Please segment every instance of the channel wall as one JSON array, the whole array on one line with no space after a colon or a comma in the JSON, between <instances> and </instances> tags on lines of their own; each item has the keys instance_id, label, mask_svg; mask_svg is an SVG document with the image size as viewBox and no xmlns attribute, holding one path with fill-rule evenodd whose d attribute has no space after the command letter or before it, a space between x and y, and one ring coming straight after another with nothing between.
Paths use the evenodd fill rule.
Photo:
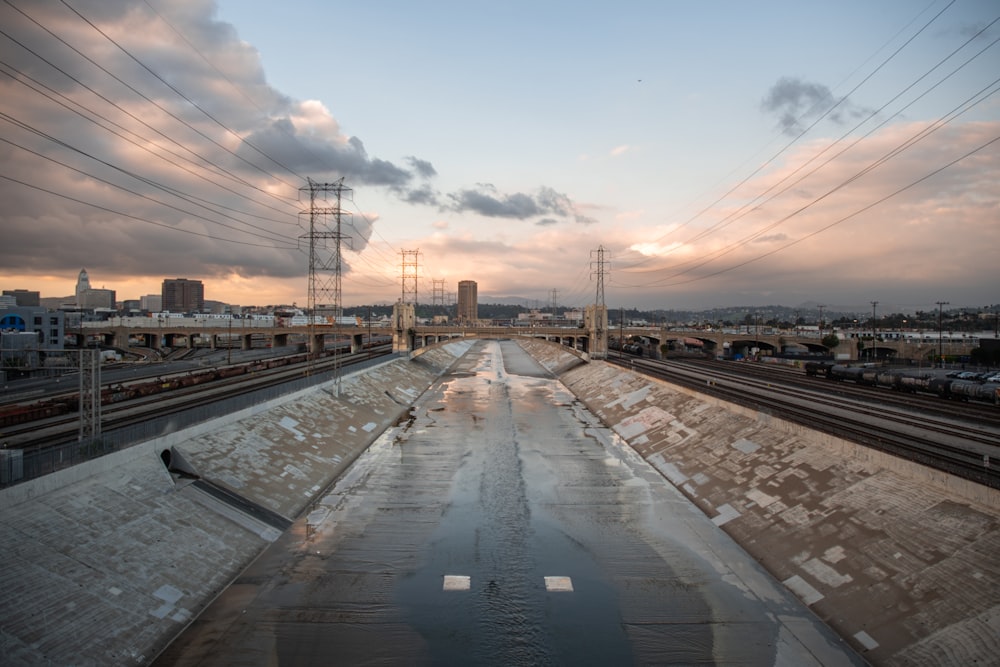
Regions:
<instances>
[{"instance_id":1,"label":"channel wall","mask_svg":"<svg viewBox=\"0 0 1000 667\"><path fill-rule=\"evenodd\" d=\"M411 359L397 359L331 383L270 402L0 492L0 663L12 666L47 664L72 665L146 664L297 517L381 434L408 416L410 404L474 344L470 340L429 347ZM545 341L526 340L521 343L586 405L819 615L876 665L994 664L1000 649L1000 498L997 494L752 411L719 402L601 362L582 365L573 354ZM222 501L213 488L237 493L244 506ZM170 451L171 465L202 478L167 472L163 452Z\"/></svg>"}]
</instances>

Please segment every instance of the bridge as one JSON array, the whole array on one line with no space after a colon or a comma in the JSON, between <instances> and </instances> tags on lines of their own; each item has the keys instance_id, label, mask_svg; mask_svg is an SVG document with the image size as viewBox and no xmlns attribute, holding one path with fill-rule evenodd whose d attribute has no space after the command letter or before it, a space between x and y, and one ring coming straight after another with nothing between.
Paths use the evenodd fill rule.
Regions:
<instances>
[{"instance_id":1,"label":"bridge","mask_svg":"<svg viewBox=\"0 0 1000 667\"><path fill-rule=\"evenodd\" d=\"M666 345L667 355L703 355L727 358L754 358L771 356L832 357L846 362L903 359L931 361L940 354L946 357L966 356L979 345L980 338L974 335L931 332L877 332L874 341L870 330L834 330L840 343L832 349L822 342L830 332L746 328L714 330L681 329L662 326L609 326L607 309L594 306L586 308L584 321L577 327L555 326L534 322L526 326L483 326L478 323L440 324L422 324L418 322L412 304L395 304L391 327L366 327L320 324L312 325L283 326L251 320L199 320L169 318L150 323L113 322L87 323L78 331L66 333L76 337L78 347L94 340L125 350L133 344L158 350L164 347L193 347L196 341L211 348L232 347L237 340L241 350L251 349L255 337L263 337L269 347L281 348L296 343L307 345L310 351L321 350L328 341L350 341L352 351L359 351L372 337L392 335L395 352L412 351L447 341L465 338L535 338L560 343L588 360L606 358L609 350L620 349L623 341L636 341L644 356L662 357L661 348Z\"/></svg>"}]
</instances>

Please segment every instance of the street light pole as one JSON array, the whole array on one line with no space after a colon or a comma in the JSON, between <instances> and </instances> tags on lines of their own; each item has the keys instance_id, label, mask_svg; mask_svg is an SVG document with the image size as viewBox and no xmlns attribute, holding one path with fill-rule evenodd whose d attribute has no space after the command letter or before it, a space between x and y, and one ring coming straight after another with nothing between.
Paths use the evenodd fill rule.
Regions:
<instances>
[{"instance_id":1,"label":"street light pole","mask_svg":"<svg viewBox=\"0 0 1000 667\"><path fill-rule=\"evenodd\" d=\"M939 364L942 369L943 367L943 342L942 319L942 309L943 305L949 305L949 302L938 301L936 303L939 308L938 324L939 342L938 346L939 348Z\"/></svg>"}]
</instances>

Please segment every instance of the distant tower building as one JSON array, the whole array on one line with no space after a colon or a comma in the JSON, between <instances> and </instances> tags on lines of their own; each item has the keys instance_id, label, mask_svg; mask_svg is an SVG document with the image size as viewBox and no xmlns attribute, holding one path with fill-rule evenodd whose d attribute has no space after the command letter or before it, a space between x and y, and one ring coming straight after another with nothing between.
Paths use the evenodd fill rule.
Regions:
<instances>
[{"instance_id":1,"label":"distant tower building","mask_svg":"<svg viewBox=\"0 0 1000 667\"><path fill-rule=\"evenodd\" d=\"M177 278L173 279L165 279L162 284L161 292L162 308L165 311L181 313L198 312L204 310L204 286L200 280L193 280Z\"/></svg>"},{"instance_id":2,"label":"distant tower building","mask_svg":"<svg viewBox=\"0 0 1000 667\"><path fill-rule=\"evenodd\" d=\"M32 291L21 289L14 290L4 290L2 295L14 297L15 301L15 305L23 307L40 307L40 293L37 291Z\"/></svg>"},{"instance_id":3,"label":"distant tower building","mask_svg":"<svg viewBox=\"0 0 1000 667\"><path fill-rule=\"evenodd\" d=\"M473 322L478 320L478 306L477 283L474 281L466 281L458 282L457 319L461 322Z\"/></svg>"},{"instance_id":4,"label":"distant tower building","mask_svg":"<svg viewBox=\"0 0 1000 667\"><path fill-rule=\"evenodd\" d=\"M84 267L79 273L75 291L76 301L77 307L83 307L83 293L91 289L88 273Z\"/></svg>"},{"instance_id":5,"label":"distant tower building","mask_svg":"<svg viewBox=\"0 0 1000 667\"><path fill-rule=\"evenodd\" d=\"M147 295L140 297L140 309L145 312L149 313L153 313L162 311L162 294L155 294L153 295Z\"/></svg>"}]
</instances>

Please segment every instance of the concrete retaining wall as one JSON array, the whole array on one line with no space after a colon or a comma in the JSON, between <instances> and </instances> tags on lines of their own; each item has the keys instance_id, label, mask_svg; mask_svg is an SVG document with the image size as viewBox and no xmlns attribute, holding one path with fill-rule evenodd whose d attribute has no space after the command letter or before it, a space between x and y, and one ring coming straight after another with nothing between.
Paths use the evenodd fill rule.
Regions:
<instances>
[{"instance_id":1,"label":"concrete retaining wall","mask_svg":"<svg viewBox=\"0 0 1000 667\"><path fill-rule=\"evenodd\" d=\"M928 469L764 415L731 406L601 362L563 372L559 379L586 405L750 553L875 665L945 665L996 664L1000 645L1000 493L977 485L970 485Z\"/></svg>"},{"instance_id":2,"label":"concrete retaining wall","mask_svg":"<svg viewBox=\"0 0 1000 667\"><path fill-rule=\"evenodd\" d=\"M464 340L430 348L413 360L397 360L343 379L338 396L330 384L0 492L0 663L13 666L45 664L104 665L145 664L278 535L273 525L223 503L165 470L159 454L170 447L192 468L278 516L294 519L382 432L407 415L410 403L474 343ZM992 664L1000 653L1000 522L997 493L952 484L950 478L777 420L699 396L600 362L582 366L574 355L542 340L521 343L587 405L823 618L879 665Z\"/></svg>"}]
</instances>

